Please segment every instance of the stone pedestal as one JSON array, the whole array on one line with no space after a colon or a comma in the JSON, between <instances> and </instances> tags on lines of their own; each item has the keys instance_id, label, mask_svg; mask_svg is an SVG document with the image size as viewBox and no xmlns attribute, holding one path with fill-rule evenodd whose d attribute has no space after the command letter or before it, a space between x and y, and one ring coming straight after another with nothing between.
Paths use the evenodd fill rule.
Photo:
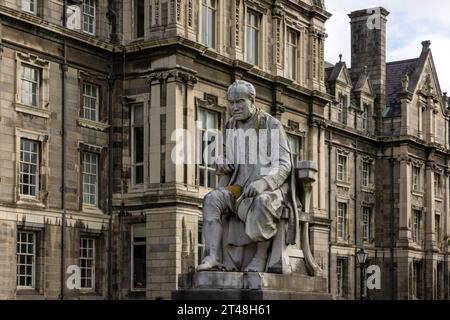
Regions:
<instances>
[{"instance_id":1,"label":"stone pedestal","mask_svg":"<svg viewBox=\"0 0 450 320\"><path fill-rule=\"evenodd\" d=\"M298 274L280 274L251 272L247 273L235 272L217 272L200 272L181 275L179 279L179 290L173 292L172 296L174 300L320 300L331 299L331 295L327 293L327 279L323 277L314 277Z\"/></svg>"}]
</instances>

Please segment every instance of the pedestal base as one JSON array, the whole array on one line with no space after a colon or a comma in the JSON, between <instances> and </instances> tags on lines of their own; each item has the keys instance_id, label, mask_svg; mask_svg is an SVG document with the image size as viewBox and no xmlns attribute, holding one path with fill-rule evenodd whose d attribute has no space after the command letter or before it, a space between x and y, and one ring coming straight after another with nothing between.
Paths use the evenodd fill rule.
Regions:
<instances>
[{"instance_id":1,"label":"pedestal base","mask_svg":"<svg viewBox=\"0 0 450 320\"><path fill-rule=\"evenodd\" d=\"M311 277L299 274L280 274L251 272L247 273L233 272L212 272L199 272L191 274L184 274L179 277L179 290L172 293L173 299L178 300L323 300L332 298L330 294L326 293L327 289L327 279L322 277Z\"/></svg>"}]
</instances>

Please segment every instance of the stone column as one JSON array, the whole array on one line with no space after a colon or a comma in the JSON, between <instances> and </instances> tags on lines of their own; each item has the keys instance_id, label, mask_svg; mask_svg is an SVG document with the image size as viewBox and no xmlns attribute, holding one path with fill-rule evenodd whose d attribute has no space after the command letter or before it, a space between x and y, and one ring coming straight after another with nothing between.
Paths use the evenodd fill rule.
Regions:
<instances>
[{"instance_id":1,"label":"stone column","mask_svg":"<svg viewBox=\"0 0 450 320\"><path fill-rule=\"evenodd\" d=\"M435 215L434 188L434 163L429 161L425 166L425 174L426 182L425 180L426 188L425 193L426 205L426 209L425 214L423 218L424 224L424 245L425 249L433 249L435 241L434 226Z\"/></svg>"},{"instance_id":2,"label":"stone column","mask_svg":"<svg viewBox=\"0 0 450 320\"><path fill-rule=\"evenodd\" d=\"M408 157L400 158L400 170L399 193L399 236L398 245L407 247L410 242L412 237L411 233L410 222L412 218L411 215L411 182L412 184L411 175L411 162Z\"/></svg>"},{"instance_id":3,"label":"stone column","mask_svg":"<svg viewBox=\"0 0 450 320\"><path fill-rule=\"evenodd\" d=\"M151 164L151 169L149 173L150 178L149 181L150 184L156 183L160 183L160 157L161 153L160 138L160 123L161 105L160 107L161 97L160 95L161 91L161 86L164 80L162 73L153 73L149 79L151 96L150 103L150 108L149 112L150 116L150 130L149 153L149 161Z\"/></svg>"},{"instance_id":4,"label":"stone column","mask_svg":"<svg viewBox=\"0 0 450 320\"><path fill-rule=\"evenodd\" d=\"M232 58L238 60L243 60L243 41L244 37L243 36L245 32L245 26L244 7L243 0L232 0L232 23L233 25L231 29L233 33L231 39L232 39L231 43L232 47Z\"/></svg>"},{"instance_id":5,"label":"stone column","mask_svg":"<svg viewBox=\"0 0 450 320\"><path fill-rule=\"evenodd\" d=\"M285 27L283 22L284 18L284 12L283 8L280 4L276 4L273 9L272 38L275 39L275 45L273 51L274 70L275 75L284 77L285 57L284 51L285 45L284 39Z\"/></svg>"}]
</instances>

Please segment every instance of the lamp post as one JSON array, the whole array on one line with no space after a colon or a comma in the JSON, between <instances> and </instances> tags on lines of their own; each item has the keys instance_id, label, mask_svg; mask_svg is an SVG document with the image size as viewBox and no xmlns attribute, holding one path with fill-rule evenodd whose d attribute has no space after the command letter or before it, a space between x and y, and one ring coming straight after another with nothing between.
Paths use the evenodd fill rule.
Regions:
<instances>
[{"instance_id":1,"label":"lamp post","mask_svg":"<svg viewBox=\"0 0 450 320\"><path fill-rule=\"evenodd\" d=\"M360 269L360 300L363 300L364 288L364 271L366 264L366 263L368 256L367 252L362 248L356 253L356 255L357 261L359 265Z\"/></svg>"}]
</instances>

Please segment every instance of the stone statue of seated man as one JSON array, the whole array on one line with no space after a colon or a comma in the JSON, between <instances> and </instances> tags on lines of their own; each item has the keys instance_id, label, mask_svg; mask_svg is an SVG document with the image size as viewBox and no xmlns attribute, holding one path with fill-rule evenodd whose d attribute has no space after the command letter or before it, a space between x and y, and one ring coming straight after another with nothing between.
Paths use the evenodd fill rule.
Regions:
<instances>
[{"instance_id":1,"label":"stone statue of seated man","mask_svg":"<svg viewBox=\"0 0 450 320\"><path fill-rule=\"evenodd\" d=\"M280 121L256 107L255 102L256 93L253 85L245 81L237 80L228 89L227 96L231 118L226 123L223 156L221 162L216 163L219 186L204 197L203 208L203 231L206 251L202 263L197 267L197 271L223 270L223 256L228 246L232 248L250 244L254 246L253 254L248 264L237 267L236 271L246 271L265 272L272 241L277 232L278 223L286 208L287 204L292 202L290 191L290 178L293 168L287 136ZM225 229L227 233L224 238L224 227L223 222L229 217L233 217L236 222ZM245 139L256 133L256 139Z\"/></svg>"}]
</instances>

